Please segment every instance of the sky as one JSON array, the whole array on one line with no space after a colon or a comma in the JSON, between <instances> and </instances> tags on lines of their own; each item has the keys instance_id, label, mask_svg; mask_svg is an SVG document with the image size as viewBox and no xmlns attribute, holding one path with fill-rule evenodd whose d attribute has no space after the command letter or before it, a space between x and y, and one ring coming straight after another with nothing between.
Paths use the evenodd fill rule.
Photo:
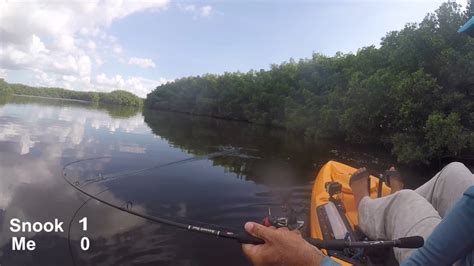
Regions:
<instances>
[{"instance_id":1,"label":"sky","mask_svg":"<svg viewBox=\"0 0 474 266\"><path fill-rule=\"evenodd\" d=\"M361 47L379 44L381 39L387 32L401 29L408 22L420 22L427 13L435 11L443 1L433 0L272 0L238 0L188 1L158 0L98 0L68 1L0 0L0 77L11 83L20 83L38 86L58 87L86 91L108 91L123 89L143 97L159 85L184 76L266 69L272 64L287 61L291 58L297 59L310 57L315 52L331 56L337 52L354 53ZM464 7L468 0L455 0Z\"/></svg>"}]
</instances>

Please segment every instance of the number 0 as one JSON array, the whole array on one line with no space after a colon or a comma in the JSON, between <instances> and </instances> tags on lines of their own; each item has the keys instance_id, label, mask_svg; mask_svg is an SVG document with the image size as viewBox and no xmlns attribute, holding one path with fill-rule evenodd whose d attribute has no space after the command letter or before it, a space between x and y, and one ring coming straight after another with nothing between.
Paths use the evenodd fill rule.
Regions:
<instances>
[{"instance_id":1,"label":"number 0","mask_svg":"<svg viewBox=\"0 0 474 266\"><path fill-rule=\"evenodd\" d=\"M81 249L85 251L89 249L90 245L90 241L87 237L83 237L82 239L81 237L81 243L80 241Z\"/></svg>"},{"instance_id":2,"label":"number 0","mask_svg":"<svg viewBox=\"0 0 474 266\"><path fill-rule=\"evenodd\" d=\"M80 221L79 219L79 223L82 223L83 227L83 231L87 231L87 217L83 217Z\"/></svg>"}]
</instances>

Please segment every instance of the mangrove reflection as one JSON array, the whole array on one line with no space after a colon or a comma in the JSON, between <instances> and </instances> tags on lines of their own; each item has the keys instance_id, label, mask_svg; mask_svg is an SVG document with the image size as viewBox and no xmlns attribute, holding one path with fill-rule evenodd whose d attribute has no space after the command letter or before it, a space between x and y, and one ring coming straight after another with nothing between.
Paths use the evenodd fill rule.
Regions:
<instances>
[{"instance_id":1,"label":"mangrove reflection","mask_svg":"<svg viewBox=\"0 0 474 266\"><path fill-rule=\"evenodd\" d=\"M213 162L217 165L225 167L228 171L236 173L238 177L256 181L260 183L277 183L281 184L296 183L302 183L314 179L314 174L328 159L336 159L354 165L368 165L382 169L393 160L389 154L377 147L366 147L356 151L344 144L321 140L317 141L303 138L299 135L290 133L284 130L276 128L271 128L243 122L231 121L200 116L193 116L185 114L145 109L143 113L145 122L157 136L165 139L172 145L192 154L199 155L208 154L220 146L238 148L242 156L232 156L212 158Z\"/></svg>"}]
</instances>

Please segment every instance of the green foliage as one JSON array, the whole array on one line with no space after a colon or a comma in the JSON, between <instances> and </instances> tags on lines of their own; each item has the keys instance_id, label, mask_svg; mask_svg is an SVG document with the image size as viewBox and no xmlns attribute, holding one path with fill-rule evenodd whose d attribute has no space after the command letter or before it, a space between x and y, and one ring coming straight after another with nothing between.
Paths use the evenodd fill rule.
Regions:
<instances>
[{"instance_id":1,"label":"green foliage","mask_svg":"<svg viewBox=\"0 0 474 266\"><path fill-rule=\"evenodd\" d=\"M428 150L433 154L438 154L444 152L444 150L454 153L464 148L468 144L469 138L469 133L460 123L460 116L456 113L451 113L446 116L443 114L437 113L433 113L427 119L425 127L425 135Z\"/></svg>"},{"instance_id":2,"label":"green foliage","mask_svg":"<svg viewBox=\"0 0 474 266\"><path fill-rule=\"evenodd\" d=\"M69 90L60 88L38 87L33 87L21 84L10 84L0 78L0 94L13 94L33 96L56 98L84 101L99 103L120 105L133 106L143 106L143 100L130 92L118 90L109 93L89 92Z\"/></svg>"},{"instance_id":3,"label":"green foliage","mask_svg":"<svg viewBox=\"0 0 474 266\"><path fill-rule=\"evenodd\" d=\"M474 40L465 35L456 33L458 28L468 20L467 12L462 12L455 2L443 3L434 14L429 14L418 24L407 24L402 30L390 32L382 39L380 49L373 46L360 49L356 54L337 53L333 58L314 53L312 58L286 62L271 66L270 70L251 71L247 73L226 73L222 75L208 75L183 78L160 86L147 96L145 103L148 107L245 121L282 127L303 133L308 138L326 137L343 138L350 142L381 144L391 149L399 161L408 163L427 162L441 156L458 154L462 152L473 152L474 138L467 133L474 130Z\"/></svg>"},{"instance_id":4,"label":"green foliage","mask_svg":"<svg viewBox=\"0 0 474 266\"><path fill-rule=\"evenodd\" d=\"M141 108L138 106L128 106L112 104L100 104L97 102L75 101L71 101L70 99L63 99L47 97L35 97L15 95L0 95L0 106L10 103L15 104L28 105L32 104L44 106L69 107L78 107L82 109L99 110L107 112L111 117L116 118L129 118L135 116L141 112L143 108Z\"/></svg>"},{"instance_id":5,"label":"green foliage","mask_svg":"<svg viewBox=\"0 0 474 266\"><path fill-rule=\"evenodd\" d=\"M129 92L121 90L116 90L109 93L103 93L98 96L98 101L101 103L109 104L113 104L129 106L140 106L142 105L142 101L140 98L133 94Z\"/></svg>"},{"instance_id":6,"label":"green foliage","mask_svg":"<svg viewBox=\"0 0 474 266\"><path fill-rule=\"evenodd\" d=\"M4 94L9 95L7 94L12 94L13 92L9 85L6 81L3 80L5 79L0 79L0 95Z\"/></svg>"},{"instance_id":7,"label":"green foliage","mask_svg":"<svg viewBox=\"0 0 474 266\"><path fill-rule=\"evenodd\" d=\"M417 134L407 134L397 133L392 138L395 153L397 154L400 161L407 162L414 160L423 161L427 158L449 154L457 155L459 152L468 147L469 143L473 141L473 134L468 131L460 122L460 116L456 113L451 113L447 115L435 112L428 116L422 131Z\"/></svg>"}]
</instances>

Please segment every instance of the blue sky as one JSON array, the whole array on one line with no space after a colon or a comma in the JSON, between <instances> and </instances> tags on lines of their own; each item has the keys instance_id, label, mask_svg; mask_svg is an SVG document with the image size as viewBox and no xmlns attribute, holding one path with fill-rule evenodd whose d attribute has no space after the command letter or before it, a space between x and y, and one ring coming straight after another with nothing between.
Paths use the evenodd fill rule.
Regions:
<instances>
[{"instance_id":1,"label":"blue sky","mask_svg":"<svg viewBox=\"0 0 474 266\"><path fill-rule=\"evenodd\" d=\"M61 3L46 1L32 1L25 5L3 2L0 7L8 12L0 13L0 35L2 43L0 54L0 72L8 81L47 86L57 86L81 90L109 91L116 88L129 90L142 96L161 83L184 76L231 71L247 71L251 69L268 69L270 64L312 56L313 51L331 56L338 51L355 52L361 47L379 44L380 40L388 31L401 29L407 22L420 22L427 13L435 10L443 1L391 1L387 0L343 1L206 1L179 2L164 0L136 1L131 5L96 0L94 4L74 1ZM35 22L39 16L46 25L39 27ZM457 1L464 6L467 0ZM32 12L25 12L25 8Z\"/></svg>"}]
</instances>

